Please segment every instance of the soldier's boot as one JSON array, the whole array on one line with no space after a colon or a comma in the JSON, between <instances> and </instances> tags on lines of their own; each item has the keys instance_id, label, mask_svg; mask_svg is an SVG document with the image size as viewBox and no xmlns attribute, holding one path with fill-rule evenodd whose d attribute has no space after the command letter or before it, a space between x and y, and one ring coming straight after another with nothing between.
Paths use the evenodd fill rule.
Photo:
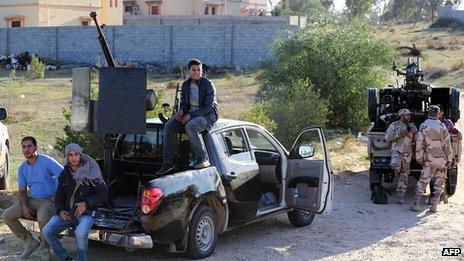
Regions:
<instances>
[{"instance_id":1,"label":"soldier's boot","mask_svg":"<svg viewBox=\"0 0 464 261\"><path fill-rule=\"evenodd\" d=\"M437 212L437 208L438 204L437 202L433 202L430 207L430 211L434 213Z\"/></svg>"},{"instance_id":2,"label":"soldier's boot","mask_svg":"<svg viewBox=\"0 0 464 261\"><path fill-rule=\"evenodd\" d=\"M416 195L414 199L413 205L411 206L411 210L416 212L420 211L420 205L421 195Z\"/></svg>"},{"instance_id":3,"label":"soldier's boot","mask_svg":"<svg viewBox=\"0 0 464 261\"><path fill-rule=\"evenodd\" d=\"M398 204L399 204L403 205L404 203L404 194L398 194L397 196L397 200Z\"/></svg>"},{"instance_id":4,"label":"soldier's boot","mask_svg":"<svg viewBox=\"0 0 464 261\"><path fill-rule=\"evenodd\" d=\"M443 193L440 197L440 202L442 201L445 203L443 204L448 204L448 195L445 193Z\"/></svg>"},{"instance_id":5,"label":"soldier's boot","mask_svg":"<svg viewBox=\"0 0 464 261\"><path fill-rule=\"evenodd\" d=\"M24 250L20 257L22 259L26 259L40 246L40 242L35 239L31 233L28 233L26 236L26 240Z\"/></svg>"}]
</instances>

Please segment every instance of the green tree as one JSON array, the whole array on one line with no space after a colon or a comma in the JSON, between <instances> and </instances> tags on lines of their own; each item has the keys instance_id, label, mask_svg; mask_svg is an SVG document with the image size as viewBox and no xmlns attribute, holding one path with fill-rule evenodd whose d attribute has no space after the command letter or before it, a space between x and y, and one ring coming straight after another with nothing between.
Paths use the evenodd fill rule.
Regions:
<instances>
[{"instance_id":1,"label":"green tree","mask_svg":"<svg viewBox=\"0 0 464 261\"><path fill-rule=\"evenodd\" d=\"M333 7L334 1L332 0L321 0L320 2L322 6L323 6L328 10Z\"/></svg>"},{"instance_id":2,"label":"green tree","mask_svg":"<svg viewBox=\"0 0 464 261\"><path fill-rule=\"evenodd\" d=\"M416 0L389 0L385 8L385 11L382 17L382 20L411 20L416 14L418 6Z\"/></svg>"},{"instance_id":3,"label":"green tree","mask_svg":"<svg viewBox=\"0 0 464 261\"><path fill-rule=\"evenodd\" d=\"M349 17L353 18L356 17L364 17L369 14L373 6L375 1L373 0L346 0L345 3L347 12Z\"/></svg>"},{"instance_id":4,"label":"green tree","mask_svg":"<svg viewBox=\"0 0 464 261\"><path fill-rule=\"evenodd\" d=\"M365 22L355 20L348 24L327 23L316 27L309 27L285 39L278 40L272 44L272 48L275 58L266 65L266 69L259 77L262 84L257 97L262 101L272 100L290 91L298 83L305 82L320 98L311 101L316 103L322 100L328 108L327 113L328 125L333 127L354 128L360 128L368 122L367 113L367 87L383 87L388 81L389 69L395 57L394 47L378 39ZM301 103L307 96L295 96L295 100L286 100L289 106L294 103ZM275 114L272 118L277 122L279 128L280 121ZM300 113L307 113L309 110L303 109ZM290 122L286 125L291 126L295 122Z\"/></svg>"},{"instance_id":5,"label":"green tree","mask_svg":"<svg viewBox=\"0 0 464 261\"><path fill-rule=\"evenodd\" d=\"M307 16L310 18L313 16L319 16L322 14L327 15L329 10L333 4L333 0L282 0L275 6L271 12L271 14L275 16L284 15L294 15Z\"/></svg>"}]
</instances>

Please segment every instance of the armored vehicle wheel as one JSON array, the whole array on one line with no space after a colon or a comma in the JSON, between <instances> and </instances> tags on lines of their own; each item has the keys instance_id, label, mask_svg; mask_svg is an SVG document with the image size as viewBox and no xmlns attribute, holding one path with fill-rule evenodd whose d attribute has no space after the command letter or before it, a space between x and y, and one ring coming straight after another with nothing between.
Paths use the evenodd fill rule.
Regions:
<instances>
[{"instance_id":1,"label":"armored vehicle wheel","mask_svg":"<svg viewBox=\"0 0 464 261\"><path fill-rule=\"evenodd\" d=\"M378 172L378 171L374 169L370 169L369 172L370 190L372 191L376 186L381 184L382 178L382 174Z\"/></svg>"},{"instance_id":2,"label":"armored vehicle wheel","mask_svg":"<svg viewBox=\"0 0 464 261\"><path fill-rule=\"evenodd\" d=\"M217 230L217 220L213 210L206 206L200 205L195 212L191 221L189 228L187 240L188 240L187 247L187 254L190 258L199 259L207 257L212 253L216 244L218 231Z\"/></svg>"},{"instance_id":3,"label":"armored vehicle wheel","mask_svg":"<svg viewBox=\"0 0 464 261\"><path fill-rule=\"evenodd\" d=\"M460 116L459 104L460 100L460 90L456 88L451 88L450 99L450 109L451 107L450 114L450 118L453 123L455 123L459 120Z\"/></svg>"},{"instance_id":4,"label":"armored vehicle wheel","mask_svg":"<svg viewBox=\"0 0 464 261\"><path fill-rule=\"evenodd\" d=\"M446 191L448 196L450 196L454 195L455 191L456 191L457 181L458 168L456 167L448 170L448 176L446 182Z\"/></svg>"},{"instance_id":5,"label":"armored vehicle wheel","mask_svg":"<svg viewBox=\"0 0 464 261\"><path fill-rule=\"evenodd\" d=\"M310 225L313 221L315 216L315 214L307 211L297 210L296 209L286 213L291 224L296 227L302 227Z\"/></svg>"},{"instance_id":6,"label":"armored vehicle wheel","mask_svg":"<svg viewBox=\"0 0 464 261\"><path fill-rule=\"evenodd\" d=\"M1 175L0 182L0 190L4 190L8 189L10 183L9 166L9 152L7 147L6 146L5 157L4 161L0 166L0 177Z\"/></svg>"},{"instance_id":7,"label":"armored vehicle wheel","mask_svg":"<svg viewBox=\"0 0 464 261\"><path fill-rule=\"evenodd\" d=\"M369 88L368 91L368 112L369 118L371 122L375 122L377 117L377 106L378 108L377 99L377 89L373 88Z\"/></svg>"}]
</instances>

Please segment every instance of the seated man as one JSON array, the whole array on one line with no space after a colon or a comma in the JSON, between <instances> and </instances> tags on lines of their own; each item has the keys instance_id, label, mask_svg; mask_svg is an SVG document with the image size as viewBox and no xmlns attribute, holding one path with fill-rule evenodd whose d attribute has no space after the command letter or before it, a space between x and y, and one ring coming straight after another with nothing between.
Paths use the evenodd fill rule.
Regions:
<instances>
[{"instance_id":1,"label":"seated man","mask_svg":"<svg viewBox=\"0 0 464 261\"><path fill-rule=\"evenodd\" d=\"M209 130L218 118L218 106L215 94L215 88L212 82L206 78L202 76L202 62L196 59L191 59L188 64L188 70L190 78L183 83L181 90L180 108L176 113L175 117L170 118L165 125L163 144L163 163L161 169L156 173L162 175L167 173L172 169L175 152L176 135L184 125L195 157L194 169L201 169L210 165L206 151L205 146L201 140L200 133L205 130Z\"/></svg>"},{"instance_id":2,"label":"seated man","mask_svg":"<svg viewBox=\"0 0 464 261\"><path fill-rule=\"evenodd\" d=\"M88 233L94 222L94 218L90 215L91 211L104 204L107 198L107 188L102 176L100 169L96 161L88 155L82 153L82 149L78 144L72 143L66 147L65 152L67 156L67 163L60 177L55 201L56 213L44 227L43 234L53 250L60 260L72 260L67 251L62 245L58 238L59 233L70 227L75 227L75 235L77 242L77 256L76 260L87 260L88 238Z\"/></svg>"},{"instance_id":3,"label":"seated man","mask_svg":"<svg viewBox=\"0 0 464 261\"><path fill-rule=\"evenodd\" d=\"M21 142L22 152L26 159L19 167L18 172L19 202L5 210L2 217L5 223L16 236L25 242L25 248L20 258L27 258L41 245L33 236L19 221L20 217L32 220L37 219L41 231L54 212L54 206L53 202L56 189L58 185L58 178L63 168L56 160L46 155L37 153L37 140L33 137L24 137ZM49 248L45 239L41 235L42 248L45 252L44 255L49 255Z\"/></svg>"}]
</instances>

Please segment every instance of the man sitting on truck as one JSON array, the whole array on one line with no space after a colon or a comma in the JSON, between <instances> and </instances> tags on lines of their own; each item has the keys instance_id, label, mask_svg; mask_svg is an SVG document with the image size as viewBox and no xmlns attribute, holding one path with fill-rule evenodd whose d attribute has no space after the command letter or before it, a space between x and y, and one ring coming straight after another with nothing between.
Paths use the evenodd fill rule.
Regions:
<instances>
[{"instance_id":1,"label":"man sitting on truck","mask_svg":"<svg viewBox=\"0 0 464 261\"><path fill-rule=\"evenodd\" d=\"M411 112L407 109L402 109L397 113L400 119L389 126L386 132L385 137L386 141L391 143L391 159L390 166L395 170L395 174L398 178L397 187L397 200L399 204L404 204L404 197L408 183L408 177L410 173L410 166L412 158L412 143L414 140L414 136L417 132L416 126L410 122L411 118Z\"/></svg>"},{"instance_id":2,"label":"man sitting on truck","mask_svg":"<svg viewBox=\"0 0 464 261\"><path fill-rule=\"evenodd\" d=\"M6 209L2 216L4 221L14 234L19 238L25 242L24 250L20 257L26 260L40 245L43 252L43 257L49 256L49 248L47 242L43 237L43 229L54 212L54 206L55 194L58 184L58 178L63 168L56 160L46 155L37 152L37 142L34 137L28 136L21 140L22 153L26 159L19 167L18 174L19 202ZM18 220L22 218L33 220L37 220L42 233L40 237L41 242L37 241L31 233Z\"/></svg>"},{"instance_id":3,"label":"man sitting on truck","mask_svg":"<svg viewBox=\"0 0 464 261\"><path fill-rule=\"evenodd\" d=\"M67 163L59 178L59 182L55 202L56 213L45 226L43 230L43 234L53 250L60 260L72 260L67 251L60 242L58 236L61 232L71 227L75 227L74 232L77 242L77 256L76 260L87 260L88 239L87 236L94 222L94 218L91 214L92 210L103 205L107 198L107 188L102 176L99 166L95 160L88 155L83 153L82 149L78 144L72 143L66 146L65 151L67 158Z\"/></svg>"},{"instance_id":4,"label":"man sitting on truck","mask_svg":"<svg viewBox=\"0 0 464 261\"><path fill-rule=\"evenodd\" d=\"M174 167L174 162L176 143L176 134L184 127L189 139L195 158L194 168L197 169L208 167L210 164L205 147L201 138L200 133L211 128L218 118L218 105L216 99L216 94L214 85L210 80L202 76L202 62L197 59L193 59L188 62L188 67L189 79L183 82L181 89L180 109L176 112L175 117L171 117L165 125L163 143L163 163L161 169L156 173L162 175L167 174Z\"/></svg>"}]
</instances>

